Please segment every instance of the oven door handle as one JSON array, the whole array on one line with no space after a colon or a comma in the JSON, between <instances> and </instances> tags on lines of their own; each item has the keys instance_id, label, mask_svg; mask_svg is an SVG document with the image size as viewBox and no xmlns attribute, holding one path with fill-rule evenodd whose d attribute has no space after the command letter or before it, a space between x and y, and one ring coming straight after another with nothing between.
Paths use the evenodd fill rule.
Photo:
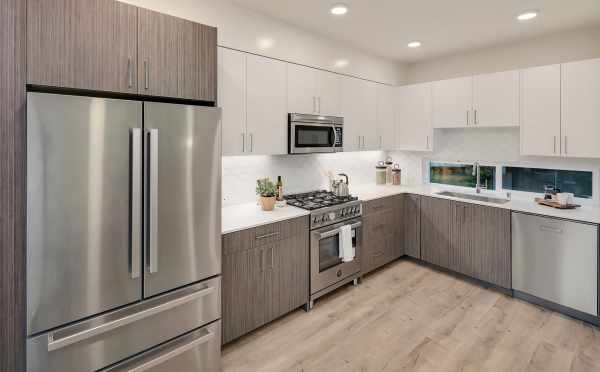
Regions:
<instances>
[{"instance_id":1,"label":"oven door handle","mask_svg":"<svg viewBox=\"0 0 600 372\"><path fill-rule=\"evenodd\" d=\"M318 239L320 240L337 235L341 232L341 228L336 229L320 233ZM362 222L357 222L350 225L351 230L352 229L358 228L362 226Z\"/></svg>"}]
</instances>

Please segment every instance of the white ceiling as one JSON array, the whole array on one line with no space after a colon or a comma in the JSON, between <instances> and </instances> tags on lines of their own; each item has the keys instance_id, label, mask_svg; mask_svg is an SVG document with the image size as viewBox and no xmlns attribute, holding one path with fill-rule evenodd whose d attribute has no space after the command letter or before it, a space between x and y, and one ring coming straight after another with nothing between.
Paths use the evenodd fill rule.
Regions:
<instances>
[{"instance_id":1,"label":"white ceiling","mask_svg":"<svg viewBox=\"0 0 600 372\"><path fill-rule=\"evenodd\" d=\"M343 16L332 16L328 10L337 0L233 0L238 4L334 39L345 42L367 52L402 62L412 62L475 49L532 38L543 35L596 24L600 25L600 0L340 0L349 6L349 12ZM516 14L529 9L538 9L542 12L535 20L527 22L515 21ZM406 46L410 40L419 40L424 44L421 48L411 49Z\"/></svg>"}]
</instances>

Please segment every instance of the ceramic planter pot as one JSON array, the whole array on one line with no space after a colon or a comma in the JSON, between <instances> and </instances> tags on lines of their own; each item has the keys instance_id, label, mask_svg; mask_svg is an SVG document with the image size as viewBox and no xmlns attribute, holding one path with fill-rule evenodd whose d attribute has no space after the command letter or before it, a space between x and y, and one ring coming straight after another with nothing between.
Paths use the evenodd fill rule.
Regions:
<instances>
[{"instance_id":1,"label":"ceramic planter pot","mask_svg":"<svg viewBox=\"0 0 600 372\"><path fill-rule=\"evenodd\" d=\"M260 197L260 201L262 208L262 210L267 211L273 211L276 203L276 197Z\"/></svg>"}]
</instances>

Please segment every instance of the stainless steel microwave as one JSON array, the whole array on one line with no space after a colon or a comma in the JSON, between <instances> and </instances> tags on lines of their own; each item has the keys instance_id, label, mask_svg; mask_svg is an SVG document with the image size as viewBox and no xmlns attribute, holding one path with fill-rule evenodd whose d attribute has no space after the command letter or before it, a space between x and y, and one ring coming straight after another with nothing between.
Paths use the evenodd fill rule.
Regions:
<instances>
[{"instance_id":1,"label":"stainless steel microwave","mask_svg":"<svg viewBox=\"0 0 600 372\"><path fill-rule=\"evenodd\" d=\"M326 153L343 152L343 118L339 117L313 115L290 113L288 117L288 154Z\"/></svg>"}]
</instances>

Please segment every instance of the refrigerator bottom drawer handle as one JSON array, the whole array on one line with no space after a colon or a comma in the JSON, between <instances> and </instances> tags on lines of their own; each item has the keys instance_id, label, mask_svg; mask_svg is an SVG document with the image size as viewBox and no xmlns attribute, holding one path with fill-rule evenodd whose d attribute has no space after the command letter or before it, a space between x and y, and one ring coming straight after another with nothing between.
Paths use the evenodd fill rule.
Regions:
<instances>
[{"instance_id":1,"label":"refrigerator bottom drawer handle","mask_svg":"<svg viewBox=\"0 0 600 372\"><path fill-rule=\"evenodd\" d=\"M180 355L188 351L208 342L216 336L213 332L206 330L206 334L186 344L169 351L143 364L133 368L129 369L128 372L143 372L148 370L163 363Z\"/></svg>"},{"instance_id":2,"label":"refrigerator bottom drawer handle","mask_svg":"<svg viewBox=\"0 0 600 372\"><path fill-rule=\"evenodd\" d=\"M60 338L55 339L55 332L48 334L48 353L65 347L91 338L141 320L146 318L188 303L210 294L217 289L213 286L208 286L200 290L165 303L159 304L127 316L90 328Z\"/></svg>"}]
</instances>

